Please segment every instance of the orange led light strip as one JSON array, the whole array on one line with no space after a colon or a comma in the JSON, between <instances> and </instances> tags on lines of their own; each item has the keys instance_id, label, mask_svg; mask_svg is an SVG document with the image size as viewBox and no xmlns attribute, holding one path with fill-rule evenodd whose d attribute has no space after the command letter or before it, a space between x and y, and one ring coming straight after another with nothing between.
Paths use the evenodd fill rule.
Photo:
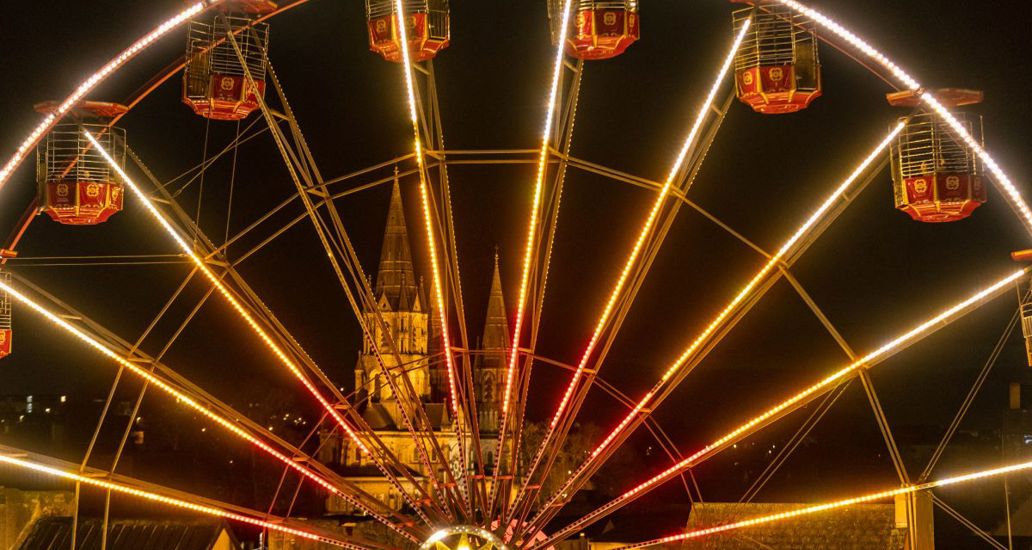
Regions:
<instances>
[{"instance_id":1,"label":"orange led light strip","mask_svg":"<svg viewBox=\"0 0 1032 550\"><path fill-rule=\"evenodd\" d=\"M568 34L572 0L564 0L548 102L546 119L539 156L531 212L526 241L513 335L502 403L502 423L506 423L505 416L509 410L513 389L515 371L519 356L519 346L526 308L530 271L540 215L545 176L546 176L551 136L557 105L559 85L562 73L564 50Z\"/></svg>"},{"instance_id":2,"label":"orange led light strip","mask_svg":"<svg viewBox=\"0 0 1032 550\"><path fill-rule=\"evenodd\" d=\"M0 280L0 290L42 316L82 342L104 355L174 398L180 403L202 415L241 439L245 440L322 488L356 505L382 522L389 523L387 519L371 510L367 506L341 491L330 482L304 467L297 461L275 449L263 440L259 439L232 421L209 409L195 399L180 391L152 373L122 356L109 347L68 322L8 284Z\"/></svg>"},{"instance_id":3,"label":"orange led light strip","mask_svg":"<svg viewBox=\"0 0 1032 550\"><path fill-rule=\"evenodd\" d=\"M442 326L445 354L453 413L457 421L461 421L458 392L448 324L447 308L444 299L442 278L440 272L437 244L434 236L428 184L425 172L425 155L419 131L413 74L405 22L404 0L396 0L396 9L404 69L410 121L413 127L415 156L419 170L421 206L429 245L435 297Z\"/></svg>"},{"instance_id":4,"label":"orange led light strip","mask_svg":"<svg viewBox=\"0 0 1032 550\"><path fill-rule=\"evenodd\" d=\"M782 521L846 507L929 490L934 488L948 486L1032 469L1032 462L1025 462L987 470L981 471L911 486L815 505L784 512L762 516L707 528L692 530L679 534L621 547L617 550L626 550L664 544L693 539L750 527Z\"/></svg>"},{"instance_id":5,"label":"orange led light strip","mask_svg":"<svg viewBox=\"0 0 1032 550\"><path fill-rule=\"evenodd\" d=\"M599 517L635 498L645 491L672 478L678 474L696 465L712 453L743 439L794 406L805 404L809 398L817 397L824 390L828 390L848 376L872 363L883 360L896 351L913 343L921 337L950 322L959 314L984 300L997 295L1006 287L1032 271L1032 267L1014 272L927 320L852 363L753 418L709 444L702 449L649 479L641 483L587 515L552 534L547 543L559 540ZM553 497L547 506L555 502L557 498Z\"/></svg>"},{"instance_id":6,"label":"orange led light strip","mask_svg":"<svg viewBox=\"0 0 1032 550\"><path fill-rule=\"evenodd\" d=\"M561 420L594 351L605 327L609 321L618 299L645 244L646 240L651 233L662 208L672 189L676 175L681 169L689 152L696 142L719 89L729 73L735 56L741 45L752 22L751 18L746 20L736 37L718 73L697 113L689 133L682 146L646 219L598 320L588 344L585 349L552 419L545 435L538 447L528 472L534 473Z\"/></svg>"},{"instance_id":7,"label":"orange led light strip","mask_svg":"<svg viewBox=\"0 0 1032 550\"><path fill-rule=\"evenodd\" d=\"M193 17L208 7L222 2L224 0L205 0L193 4L158 26L128 47L78 86L57 108L54 112L47 114L44 118L19 146L14 154L0 170L0 188L6 183L16 168L21 164L28 153L37 145L39 141L58 121L81 101L101 82L140 52L148 47L155 41Z\"/></svg>"},{"instance_id":8,"label":"orange led light strip","mask_svg":"<svg viewBox=\"0 0 1032 550\"><path fill-rule=\"evenodd\" d=\"M404 0L396 0L397 26L399 31L410 119L414 137L414 149L420 181L420 191L421 205L430 256L430 262L432 270L434 291L441 326L452 413L455 419L458 436L457 442L461 465L460 477L465 478L468 470L465 448L465 438L462 427L465 419L462 414L449 329L448 310L444 297L443 284L439 262L439 256L433 226L429 186L427 179L424 150L420 134L417 112L414 77L408 42ZM461 494L467 499L466 484L458 484Z\"/></svg>"},{"instance_id":9,"label":"orange led light strip","mask_svg":"<svg viewBox=\"0 0 1032 550\"><path fill-rule=\"evenodd\" d=\"M892 73L906 88L920 92L920 98L945 121L970 149L976 153L993 174L997 183L1001 186L1012 205L1018 212L1027 230L1032 232L1032 211L1015 185L995 160L948 109L932 94L924 90L920 83L885 55L857 35L825 15L794 0L776 0L782 4L808 17L861 51L865 55Z\"/></svg>"},{"instance_id":10,"label":"orange led light strip","mask_svg":"<svg viewBox=\"0 0 1032 550\"><path fill-rule=\"evenodd\" d=\"M631 411L592 453L593 458L602 453L622 431L629 424L663 387L696 353L712 334L716 332L731 315L752 293L757 287L793 249L798 242L810 231L885 151L890 144L903 129L904 124L900 121L854 170L823 202L753 277L716 316L671 365L656 384L635 406Z\"/></svg>"},{"instance_id":11,"label":"orange led light strip","mask_svg":"<svg viewBox=\"0 0 1032 550\"><path fill-rule=\"evenodd\" d=\"M865 367L866 364L881 360L893 352L927 334L933 329L951 321L954 316L990 297L994 296L1026 274L1030 269L1016 271L920 324L820 381L808 387L755 417L714 441L699 451L686 458L648 480L638 485L600 508L599 512L610 510L650 488L669 479L694 465L708 455L726 446L742 439L782 413L844 380L848 376ZM564 528L560 533L566 532L568 528Z\"/></svg>"},{"instance_id":12,"label":"orange led light strip","mask_svg":"<svg viewBox=\"0 0 1032 550\"><path fill-rule=\"evenodd\" d=\"M236 297L225 285L219 277L215 275L187 241L181 236L147 196L117 162L112 158L110 154L90 132L84 129L84 133L91 143L143 204L148 211L172 238L181 250L185 253L266 346L292 374L296 377L357 446L367 455L371 455L370 450L344 418L305 375L300 368L273 339Z\"/></svg>"},{"instance_id":13,"label":"orange led light strip","mask_svg":"<svg viewBox=\"0 0 1032 550\"><path fill-rule=\"evenodd\" d=\"M714 99L727 75L736 54L753 20L747 19L736 37L706 98L698 112L693 125L663 185L611 292L602 313L597 322L591 338L583 354L571 381L551 422L551 429L556 428L578 382L583 375L589 359L597 344L603 330L608 322L620 294L660 213L662 207L672 188L676 175L682 167L691 148L695 143L704 122L713 104Z\"/></svg>"},{"instance_id":14,"label":"orange led light strip","mask_svg":"<svg viewBox=\"0 0 1032 550\"><path fill-rule=\"evenodd\" d=\"M210 506L187 501L97 478L76 474L35 462L3 454L0 454L0 462L9 465L99 488L206 515L244 523L266 529L276 531L314 541L330 544L334 546L356 550L363 550L365 547L344 542L339 540L272 522Z\"/></svg>"}]
</instances>

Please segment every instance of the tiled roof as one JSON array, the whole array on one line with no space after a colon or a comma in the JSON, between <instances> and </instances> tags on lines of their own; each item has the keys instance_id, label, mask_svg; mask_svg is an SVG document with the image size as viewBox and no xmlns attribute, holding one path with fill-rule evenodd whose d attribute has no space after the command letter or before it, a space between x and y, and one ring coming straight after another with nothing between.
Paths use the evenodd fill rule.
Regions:
<instances>
[{"instance_id":1,"label":"tiled roof","mask_svg":"<svg viewBox=\"0 0 1032 550\"><path fill-rule=\"evenodd\" d=\"M145 548L149 550L210 550L223 531L229 531L225 521L201 519L173 519L169 520L112 520L108 524L107 550L137 550ZM72 517L44 517L33 524L28 535L17 550L67 550L71 547ZM98 519L80 519L77 527L76 550L99 550L101 546L102 521ZM230 532L231 548L237 549L242 548Z\"/></svg>"},{"instance_id":2,"label":"tiled roof","mask_svg":"<svg viewBox=\"0 0 1032 550\"><path fill-rule=\"evenodd\" d=\"M907 530L896 528L893 504L863 504L760 526L752 527L721 535L716 535L686 543L683 548L694 550L751 550L759 548L769 548L777 550L802 550L831 548L837 550L903 550ZM807 506L806 504L764 503L704 503L693 506L687 525L688 529L704 528L750 518L789 511Z\"/></svg>"}]
</instances>

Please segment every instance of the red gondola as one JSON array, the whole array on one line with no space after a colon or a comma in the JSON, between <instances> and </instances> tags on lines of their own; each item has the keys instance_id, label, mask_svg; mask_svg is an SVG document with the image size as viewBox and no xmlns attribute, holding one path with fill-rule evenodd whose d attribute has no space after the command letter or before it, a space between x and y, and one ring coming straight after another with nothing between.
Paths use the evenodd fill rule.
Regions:
<instances>
[{"instance_id":1,"label":"red gondola","mask_svg":"<svg viewBox=\"0 0 1032 550\"><path fill-rule=\"evenodd\" d=\"M224 5L204 18L192 21L190 25L183 78L182 101L191 107L196 114L215 120L242 120L260 107L259 98L264 96L266 84L266 56L269 40L268 24L256 22L257 17L276 9L276 4L266 0L235 0ZM230 31L240 49L244 64L229 38ZM252 87L248 72L255 83Z\"/></svg>"},{"instance_id":2,"label":"red gondola","mask_svg":"<svg viewBox=\"0 0 1032 550\"><path fill-rule=\"evenodd\" d=\"M820 64L814 22L784 6L765 3L759 6L733 11L733 28L736 35L751 16L752 22L735 57L736 90L738 98L758 112L765 114L780 114L796 112L805 108L822 93ZM742 0L731 0L737 4Z\"/></svg>"},{"instance_id":3,"label":"red gondola","mask_svg":"<svg viewBox=\"0 0 1032 550\"><path fill-rule=\"evenodd\" d=\"M12 308L10 296L5 292L0 293L0 359L4 358L12 353L12 341L13 337L12 320ZM0 280L3 280L6 284L10 284L10 273L5 271L0 270Z\"/></svg>"},{"instance_id":4,"label":"red gondola","mask_svg":"<svg viewBox=\"0 0 1032 550\"><path fill-rule=\"evenodd\" d=\"M565 48L568 55L585 60L600 60L613 58L621 54L640 37L640 22L638 6L638 0L572 0L572 10ZM550 0L548 4L553 36L553 41L557 40L564 0Z\"/></svg>"},{"instance_id":5,"label":"red gondola","mask_svg":"<svg viewBox=\"0 0 1032 550\"><path fill-rule=\"evenodd\" d=\"M978 157L954 133L950 126L935 113L919 113L909 118L904 129L891 146L895 203L896 208L907 213L915 220L925 222L951 222L966 218L977 208L987 201L987 186L981 175L981 167ZM982 91L948 89L937 92L940 102L952 108L982 102ZM955 116L977 140L981 140L982 124L980 116L964 112L954 112ZM896 106L914 107L921 103L916 92L906 91L888 94L889 103Z\"/></svg>"},{"instance_id":6,"label":"red gondola","mask_svg":"<svg viewBox=\"0 0 1032 550\"><path fill-rule=\"evenodd\" d=\"M448 0L404 0L404 7L407 23L406 30L409 52L412 60L417 62L431 60L441 50L449 46L450 38L450 17ZM370 50L379 54L387 60L393 62L402 62L401 37L396 11L397 5L395 0L366 0L366 13Z\"/></svg>"},{"instance_id":7,"label":"red gondola","mask_svg":"<svg viewBox=\"0 0 1032 550\"><path fill-rule=\"evenodd\" d=\"M106 221L123 207L123 186L107 161L91 144L83 132L88 130L113 157L119 165L124 166L126 150L125 133L123 129L105 124L104 120L126 112L128 107L114 103L84 102L67 116L77 121L59 124L42 140L37 150L37 181L39 188L38 202L42 211L59 223L70 225L95 225ZM36 105L37 112L52 113L58 105L53 101Z\"/></svg>"}]
</instances>

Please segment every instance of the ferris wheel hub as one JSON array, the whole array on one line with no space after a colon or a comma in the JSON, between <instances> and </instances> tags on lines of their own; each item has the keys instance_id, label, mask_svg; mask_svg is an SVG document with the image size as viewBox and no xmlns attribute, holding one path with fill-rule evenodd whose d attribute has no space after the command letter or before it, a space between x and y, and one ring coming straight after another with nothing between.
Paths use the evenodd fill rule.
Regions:
<instances>
[{"instance_id":1,"label":"ferris wheel hub","mask_svg":"<svg viewBox=\"0 0 1032 550\"><path fill-rule=\"evenodd\" d=\"M434 533L420 546L420 550L508 550L507 546L493 533L484 528L466 525L459 525L440 529Z\"/></svg>"}]
</instances>

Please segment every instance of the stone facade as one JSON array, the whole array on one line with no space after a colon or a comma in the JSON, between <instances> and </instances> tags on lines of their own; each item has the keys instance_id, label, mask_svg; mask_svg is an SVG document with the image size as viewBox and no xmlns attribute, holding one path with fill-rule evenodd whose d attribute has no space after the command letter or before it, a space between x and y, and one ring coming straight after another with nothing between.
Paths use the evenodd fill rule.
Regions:
<instances>
[{"instance_id":1,"label":"stone facade","mask_svg":"<svg viewBox=\"0 0 1032 550\"><path fill-rule=\"evenodd\" d=\"M399 183L396 179L393 187L387 216L386 227L374 288L377 311L366 311L363 319L373 336L366 338L356 364L354 378L363 417L386 447L421 481L427 474L416 442L405 427L403 411L425 410L445 458L434 456L431 463L441 477L447 467L456 470L460 462L454 420L450 415L447 372L440 351L440 324L427 297L422 278L416 276ZM477 411L483 456L489 461L494 459L500 409L509 334L497 256L480 352L473 359ZM338 470L350 481L397 511L406 503L371 461L347 439L335 433L323 433L318 459ZM397 384L405 383L396 373L404 371L414 392L399 400L386 377L385 371L395 373ZM355 513L353 507L336 496L327 500L328 513ZM470 453L471 441L464 446Z\"/></svg>"}]
</instances>

